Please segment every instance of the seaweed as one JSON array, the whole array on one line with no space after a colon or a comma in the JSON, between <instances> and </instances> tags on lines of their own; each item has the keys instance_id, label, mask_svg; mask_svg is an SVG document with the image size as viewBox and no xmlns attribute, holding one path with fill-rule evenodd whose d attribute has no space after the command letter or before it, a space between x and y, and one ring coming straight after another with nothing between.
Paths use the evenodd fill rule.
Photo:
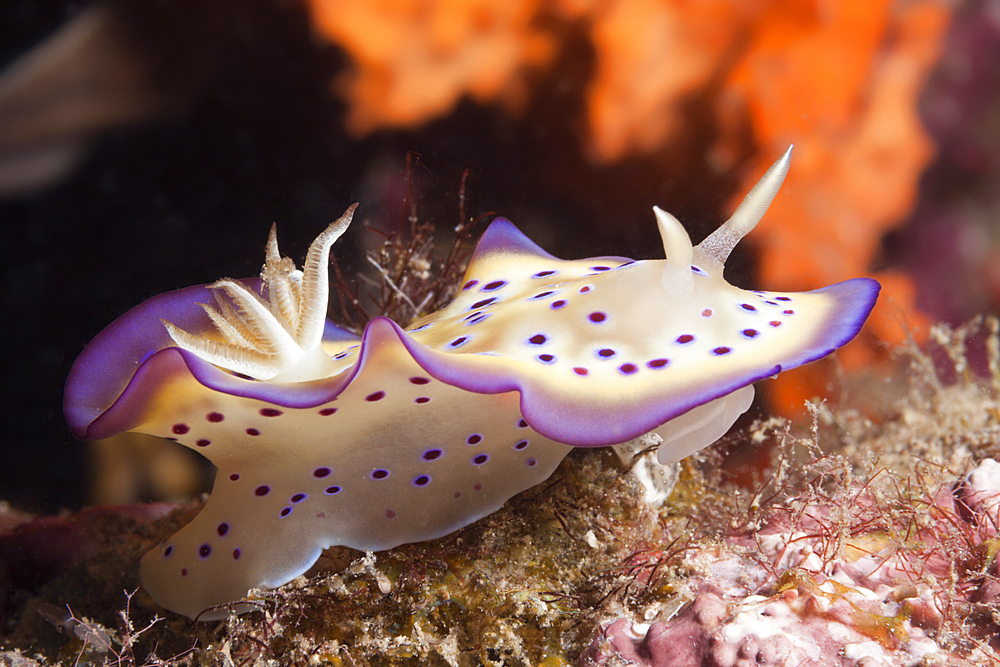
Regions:
<instances>
[{"instance_id":1,"label":"seaweed","mask_svg":"<svg viewBox=\"0 0 1000 667\"><path fill-rule=\"evenodd\" d=\"M442 246L435 237L436 227L432 222L419 216L413 189L413 153L408 153L406 159L406 195L402 205L406 216L393 231L387 232L371 227L366 229L382 238L381 246L365 255L367 262L377 272L374 279L360 272L354 282L347 277L336 259L332 255L334 297L338 310L337 323L359 335L373 316L385 316L404 326L424 315L439 310L449 303L457 290L468 263L474 241L473 232L481 223L496 214L488 212L472 217L467 213L466 202L469 168L464 169L459 182L457 222L450 231L453 235L448 245Z\"/></svg>"}]
</instances>

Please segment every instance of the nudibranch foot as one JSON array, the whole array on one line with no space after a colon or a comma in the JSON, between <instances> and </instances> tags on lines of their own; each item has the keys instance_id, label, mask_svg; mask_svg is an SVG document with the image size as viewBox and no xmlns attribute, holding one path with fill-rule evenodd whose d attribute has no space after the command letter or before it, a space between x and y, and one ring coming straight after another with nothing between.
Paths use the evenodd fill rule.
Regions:
<instances>
[{"instance_id":1,"label":"nudibranch foot","mask_svg":"<svg viewBox=\"0 0 1000 667\"><path fill-rule=\"evenodd\" d=\"M643 500L651 506L660 507L668 500L678 479L680 468L678 463L661 463L655 455L663 440L656 432L650 432L628 442L611 447L622 464L632 475L644 490Z\"/></svg>"},{"instance_id":2,"label":"nudibranch foot","mask_svg":"<svg viewBox=\"0 0 1000 667\"><path fill-rule=\"evenodd\" d=\"M495 219L478 243L459 291L449 306L404 328L383 317L374 318L359 337L324 320L329 294L327 265L330 248L351 221L353 206L311 244L302 271L279 253L274 227L269 236L260 280L225 280L152 298L113 322L91 342L73 365L64 395L67 420L78 437L100 438L131 429L176 441L209 458L218 468L212 496L196 519L141 560L142 583L163 607L194 617L207 608L240 600L250 589L275 587L305 572L324 548L338 544L371 551L445 535L497 509L513 495L547 478L572 446L613 446L654 431L662 440L656 454L661 463L676 461L716 441L751 404L754 382L826 355L856 336L875 303L880 285L863 277L804 293L741 290L723 279L723 265L734 245L756 225L788 170L788 152L765 175L727 223L696 247L676 218L654 208L667 258L637 262L621 256L562 261L541 249L503 218Z\"/></svg>"},{"instance_id":3,"label":"nudibranch foot","mask_svg":"<svg viewBox=\"0 0 1000 667\"><path fill-rule=\"evenodd\" d=\"M494 395L475 394L437 381L416 363L400 342L401 330L387 318L373 319L362 338L358 373L335 399L310 408L292 408L219 396L208 405L197 381L180 375L161 389L176 398L172 410L143 424L144 431L172 438L211 458L218 467L213 492L198 517L142 559L140 573L144 587L163 607L193 617L208 608L242 598L250 588L274 588L309 570L323 549L337 544L361 550L384 550L401 544L444 536L496 510L510 497L547 479L572 448L539 435L520 418L517 392ZM225 614L221 609L201 617L207 621Z\"/></svg>"}]
</instances>

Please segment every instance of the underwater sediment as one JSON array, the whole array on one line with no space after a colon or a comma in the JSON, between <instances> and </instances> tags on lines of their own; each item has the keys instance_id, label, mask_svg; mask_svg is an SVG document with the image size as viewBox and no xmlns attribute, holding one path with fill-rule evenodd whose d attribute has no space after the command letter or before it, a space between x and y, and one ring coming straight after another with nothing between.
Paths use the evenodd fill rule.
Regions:
<instances>
[{"instance_id":1,"label":"underwater sediment","mask_svg":"<svg viewBox=\"0 0 1000 667\"><path fill-rule=\"evenodd\" d=\"M110 509L47 522L16 516L0 538L6 571L2 664L353 665L680 665L797 664L807 658L815 665L996 664L1000 613L1000 501L1000 355L996 320L979 320L959 329L936 328L929 349L899 349L896 377L847 381L843 403L812 406L813 425L799 426L774 418L736 429L718 445L682 462L677 486L667 502L656 501L610 450L575 451L549 480L511 499L500 511L446 538L375 553L330 549L308 575L252 599L258 610L217 623L198 623L160 610L137 584L138 558L200 508ZM721 450L747 447L768 465L738 484ZM32 570L57 544L72 553L45 573Z\"/></svg>"}]
</instances>

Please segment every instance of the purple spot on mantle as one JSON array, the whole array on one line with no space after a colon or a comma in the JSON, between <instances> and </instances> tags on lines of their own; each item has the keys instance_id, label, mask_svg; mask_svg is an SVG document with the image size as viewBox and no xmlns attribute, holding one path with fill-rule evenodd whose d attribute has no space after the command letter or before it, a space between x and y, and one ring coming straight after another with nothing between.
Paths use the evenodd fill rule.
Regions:
<instances>
[{"instance_id":1,"label":"purple spot on mantle","mask_svg":"<svg viewBox=\"0 0 1000 667\"><path fill-rule=\"evenodd\" d=\"M420 475L413 479L413 485L419 487L423 487L427 485L431 480L430 476L426 475Z\"/></svg>"},{"instance_id":2,"label":"purple spot on mantle","mask_svg":"<svg viewBox=\"0 0 1000 667\"><path fill-rule=\"evenodd\" d=\"M552 270L544 270L533 275L532 278L541 278L549 276L554 275L559 272Z\"/></svg>"},{"instance_id":3,"label":"purple spot on mantle","mask_svg":"<svg viewBox=\"0 0 1000 667\"><path fill-rule=\"evenodd\" d=\"M206 415L207 421L214 423L222 422L224 419L224 415L218 412L211 412Z\"/></svg>"},{"instance_id":4,"label":"purple spot on mantle","mask_svg":"<svg viewBox=\"0 0 1000 667\"><path fill-rule=\"evenodd\" d=\"M258 413L266 417L275 417L283 415L283 411L277 409L271 408L261 408Z\"/></svg>"},{"instance_id":5,"label":"purple spot on mantle","mask_svg":"<svg viewBox=\"0 0 1000 667\"><path fill-rule=\"evenodd\" d=\"M174 546L170 545L165 548L163 553L164 557L168 557L172 554L173 550L173 547Z\"/></svg>"},{"instance_id":6,"label":"purple spot on mantle","mask_svg":"<svg viewBox=\"0 0 1000 667\"><path fill-rule=\"evenodd\" d=\"M609 358L615 356L616 352L612 349L608 348L601 348L597 353L599 357L605 358Z\"/></svg>"},{"instance_id":7,"label":"purple spot on mantle","mask_svg":"<svg viewBox=\"0 0 1000 667\"><path fill-rule=\"evenodd\" d=\"M196 446L201 447L206 447L210 445L212 441L205 439L200 439L195 442Z\"/></svg>"},{"instance_id":8,"label":"purple spot on mantle","mask_svg":"<svg viewBox=\"0 0 1000 667\"><path fill-rule=\"evenodd\" d=\"M598 323L603 323L607 318L606 314L602 312L591 312L588 317L591 322Z\"/></svg>"},{"instance_id":9,"label":"purple spot on mantle","mask_svg":"<svg viewBox=\"0 0 1000 667\"><path fill-rule=\"evenodd\" d=\"M554 291L546 291L535 295L529 298L529 300L537 300L545 298L554 294Z\"/></svg>"},{"instance_id":10,"label":"purple spot on mantle","mask_svg":"<svg viewBox=\"0 0 1000 667\"><path fill-rule=\"evenodd\" d=\"M715 355L720 356L728 354L731 352L731 348L723 346L715 348L711 351Z\"/></svg>"},{"instance_id":11,"label":"purple spot on mantle","mask_svg":"<svg viewBox=\"0 0 1000 667\"><path fill-rule=\"evenodd\" d=\"M774 300L781 301L792 301L792 297L782 296L778 296L774 298L776 299Z\"/></svg>"},{"instance_id":12,"label":"purple spot on mantle","mask_svg":"<svg viewBox=\"0 0 1000 667\"><path fill-rule=\"evenodd\" d=\"M740 333L745 337L751 339L759 335L758 331L754 329L745 329Z\"/></svg>"},{"instance_id":13,"label":"purple spot on mantle","mask_svg":"<svg viewBox=\"0 0 1000 667\"><path fill-rule=\"evenodd\" d=\"M481 442L483 438L480 434L471 434L467 439L467 445L475 445Z\"/></svg>"},{"instance_id":14,"label":"purple spot on mantle","mask_svg":"<svg viewBox=\"0 0 1000 667\"><path fill-rule=\"evenodd\" d=\"M470 280L462 286L461 290L466 290L470 289L476 285L477 283L478 285L478 280Z\"/></svg>"},{"instance_id":15,"label":"purple spot on mantle","mask_svg":"<svg viewBox=\"0 0 1000 667\"><path fill-rule=\"evenodd\" d=\"M202 544L199 548L198 554L201 559L205 559L209 557L211 553L211 549L210 545L206 544Z\"/></svg>"},{"instance_id":16,"label":"purple spot on mantle","mask_svg":"<svg viewBox=\"0 0 1000 667\"><path fill-rule=\"evenodd\" d=\"M187 425L182 423L179 423L172 426L172 432L177 435L182 435L188 433L190 429Z\"/></svg>"},{"instance_id":17,"label":"purple spot on mantle","mask_svg":"<svg viewBox=\"0 0 1000 667\"><path fill-rule=\"evenodd\" d=\"M550 304L550 308L555 310L560 309L567 305L567 301L561 299L554 301Z\"/></svg>"},{"instance_id":18,"label":"purple spot on mantle","mask_svg":"<svg viewBox=\"0 0 1000 667\"><path fill-rule=\"evenodd\" d=\"M370 475L371 479L376 480L383 480L389 476L389 471L385 469L374 469Z\"/></svg>"},{"instance_id":19,"label":"purple spot on mantle","mask_svg":"<svg viewBox=\"0 0 1000 667\"><path fill-rule=\"evenodd\" d=\"M546 336L542 334L535 334L529 338L529 343L536 345L540 345L544 344L547 340Z\"/></svg>"},{"instance_id":20,"label":"purple spot on mantle","mask_svg":"<svg viewBox=\"0 0 1000 667\"><path fill-rule=\"evenodd\" d=\"M519 451L524 449L529 446L529 441L527 440L521 440L514 445L514 449Z\"/></svg>"},{"instance_id":21,"label":"purple spot on mantle","mask_svg":"<svg viewBox=\"0 0 1000 667\"><path fill-rule=\"evenodd\" d=\"M291 514L292 510L293 512L293 507L289 507L285 506L279 513L281 518L284 518Z\"/></svg>"},{"instance_id":22,"label":"purple spot on mantle","mask_svg":"<svg viewBox=\"0 0 1000 667\"><path fill-rule=\"evenodd\" d=\"M252 436L256 436L260 435L260 431L258 429L254 428L247 428L246 430L246 434Z\"/></svg>"},{"instance_id":23,"label":"purple spot on mantle","mask_svg":"<svg viewBox=\"0 0 1000 667\"><path fill-rule=\"evenodd\" d=\"M651 369L660 369L668 366L669 360L665 358L658 358L647 362L647 366Z\"/></svg>"},{"instance_id":24,"label":"purple spot on mantle","mask_svg":"<svg viewBox=\"0 0 1000 667\"><path fill-rule=\"evenodd\" d=\"M460 346L464 344L468 341L468 337L464 336L455 339L449 343L449 347L455 348Z\"/></svg>"},{"instance_id":25,"label":"purple spot on mantle","mask_svg":"<svg viewBox=\"0 0 1000 667\"><path fill-rule=\"evenodd\" d=\"M423 452L422 457L423 459L428 461L438 459L442 454L442 450L434 448L436 449L430 449Z\"/></svg>"},{"instance_id":26,"label":"purple spot on mantle","mask_svg":"<svg viewBox=\"0 0 1000 667\"><path fill-rule=\"evenodd\" d=\"M496 297L492 297L487 299L482 300L475 303L471 306L470 310L475 310L486 306L496 301Z\"/></svg>"},{"instance_id":27,"label":"purple spot on mantle","mask_svg":"<svg viewBox=\"0 0 1000 667\"><path fill-rule=\"evenodd\" d=\"M257 497L262 497L268 494L270 490L268 485L261 485L256 488L254 492Z\"/></svg>"},{"instance_id":28,"label":"purple spot on mantle","mask_svg":"<svg viewBox=\"0 0 1000 667\"><path fill-rule=\"evenodd\" d=\"M331 486L326 488L324 492L327 495L334 495L338 494L341 490L341 486Z\"/></svg>"},{"instance_id":29,"label":"purple spot on mantle","mask_svg":"<svg viewBox=\"0 0 1000 667\"><path fill-rule=\"evenodd\" d=\"M321 467L316 469L312 473L314 477L319 478L323 478L328 477L332 470L327 467Z\"/></svg>"},{"instance_id":30,"label":"purple spot on mantle","mask_svg":"<svg viewBox=\"0 0 1000 667\"><path fill-rule=\"evenodd\" d=\"M619 369L620 372L627 375L635 373L637 370L637 366L631 363L627 363L620 366Z\"/></svg>"},{"instance_id":31,"label":"purple spot on mantle","mask_svg":"<svg viewBox=\"0 0 1000 667\"><path fill-rule=\"evenodd\" d=\"M385 397L385 391L378 391L373 393L366 396L365 400L369 402L373 402L381 400Z\"/></svg>"},{"instance_id":32,"label":"purple spot on mantle","mask_svg":"<svg viewBox=\"0 0 1000 667\"><path fill-rule=\"evenodd\" d=\"M234 473L229 476L230 481L237 481L240 479L240 475L238 473Z\"/></svg>"},{"instance_id":33,"label":"purple spot on mantle","mask_svg":"<svg viewBox=\"0 0 1000 667\"><path fill-rule=\"evenodd\" d=\"M318 411L318 414L322 416L329 416L337 412L337 408L333 407L329 408L325 408Z\"/></svg>"},{"instance_id":34,"label":"purple spot on mantle","mask_svg":"<svg viewBox=\"0 0 1000 667\"><path fill-rule=\"evenodd\" d=\"M540 354L536 356L537 360L543 363L550 364L555 361L555 355L544 353L546 354Z\"/></svg>"},{"instance_id":35,"label":"purple spot on mantle","mask_svg":"<svg viewBox=\"0 0 1000 667\"><path fill-rule=\"evenodd\" d=\"M239 560L241 553L240 549L238 548L237 548L233 550L232 555L233 559L235 560Z\"/></svg>"},{"instance_id":36,"label":"purple spot on mantle","mask_svg":"<svg viewBox=\"0 0 1000 667\"><path fill-rule=\"evenodd\" d=\"M301 493L296 493L290 498L290 502L294 504L298 504L307 498L307 494Z\"/></svg>"},{"instance_id":37,"label":"purple spot on mantle","mask_svg":"<svg viewBox=\"0 0 1000 667\"><path fill-rule=\"evenodd\" d=\"M756 307L750 304L744 303L743 303L739 305L743 309L747 311L752 311L750 312L756 311Z\"/></svg>"},{"instance_id":38,"label":"purple spot on mantle","mask_svg":"<svg viewBox=\"0 0 1000 667\"><path fill-rule=\"evenodd\" d=\"M501 288L507 284L507 281L503 280L496 280L498 281L493 281L483 286L480 291L494 291Z\"/></svg>"},{"instance_id":39,"label":"purple spot on mantle","mask_svg":"<svg viewBox=\"0 0 1000 667\"><path fill-rule=\"evenodd\" d=\"M587 368L583 367L574 367L573 369L574 373L575 373L580 376L584 376L588 375L589 371Z\"/></svg>"},{"instance_id":40,"label":"purple spot on mantle","mask_svg":"<svg viewBox=\"0 0 1000 667\"><path fill-rule=\"evenodd\" d=\"M473 457L472 462L475 465L482 465L489 461L489 454L479 454Z\"/></svg>"},{"instance_id":41,"label":"purple spot on mantle","mask_svg":"<svg viewBox=\"0 0 1000 667\"><path fill-rule=\"evenodd\" d=\"M217 527L217 532L219 536L224 536L228 533L229 527L228 523L220 523Z\"/></svg>"},{"instance_id":42,"label":"purple spot on mantle","mask_svg":"<svg viewBox=\"0 0 1000 667\"><path fill-rule=\"evenodd\" d=\"M424 404L432 400L428 397L417 397L414 401L415 403L420 404Z\"/></svg>"},{"instance_id":43,"label":"purple spot on mantle","mask_svg":"<svg viewBox=\"0 0 1000 667\"><path fill-rule=\"evenodd\" d=\"M409 382L415 385L426 385L431 381L427 378L418 376L416 376L409 378Z\"/></svg>"},{"instance_id":44,"label":"purple spot on mantle","mask_svg":"<svg viewBox=\"0 0 1000 667\"><path fill-rule=\"evenodd\" d=\"M680 344L686 344L690 343L695 340L694 336L690 334L684 334L677 337L676 342Z\"/></svg>"}]
</instances>

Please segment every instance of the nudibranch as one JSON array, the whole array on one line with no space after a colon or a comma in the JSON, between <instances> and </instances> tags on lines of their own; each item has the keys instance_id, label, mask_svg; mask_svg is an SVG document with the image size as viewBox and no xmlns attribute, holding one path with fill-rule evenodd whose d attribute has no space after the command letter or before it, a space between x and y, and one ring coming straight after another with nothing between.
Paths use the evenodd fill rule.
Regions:
<instances>
[{"instance_id":1,"label":"nudibranch","mask_svg":"<svg viewBox=\"0 0 1000 667\"><path fill-rule=\"evenodd\" d=\"M749 406L755 381L824 356L856 336L875 303L879 284L863 277L805 293L744 291L723 280L723 266L734 245L758 223L784 178L791 156L787 152L763 177L728 221L695 248L677 219L654 207L667 259L637 262L620 256L563 261L542 250L502 217L493 221L478 244L456 298L447 307L404 328L384 317L373 318L359 338L327 321L329 249L350 223L353 207L315 240L301 270L280 255L272 228L261 279L221 281L159 295L132 309L101 332L75 361L65 388L65 415L75 435L90 440L132 430L176 441L207 457L218 468L212 494L193 521L141 559L142 584L160 605L190 617L217 618L251 589L276 587L302 574L333 544L374 551L445 535L498 509L510 497L546 479L572 447L614 445L654 431L664 440L657 451L660 462L673 462L717 440Z\"/></svg>"}]
</instances>

